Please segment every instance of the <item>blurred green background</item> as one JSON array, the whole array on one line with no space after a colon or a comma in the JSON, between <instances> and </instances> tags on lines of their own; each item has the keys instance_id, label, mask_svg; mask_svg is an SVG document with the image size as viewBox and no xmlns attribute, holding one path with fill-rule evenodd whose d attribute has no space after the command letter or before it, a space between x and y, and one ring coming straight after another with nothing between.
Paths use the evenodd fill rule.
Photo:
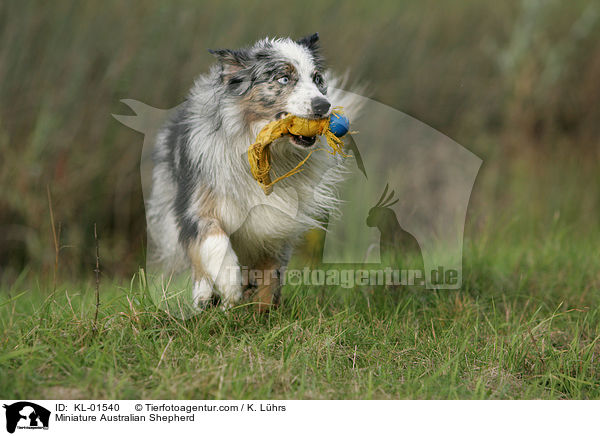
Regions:
<instances>
[{"instance_id":1,"label":"blurred green background","mask_svg":"<svg viewBox=\"0 0 600 436\"><path fill-rule=\"evenodd\" d=\"M119 100L129 97L159 108L171 108L182 101L195 76L206 71L212 59L206 48L237 48L265 36L301 36L318 31L331 69L339 72L350 71L350 79L368 83L371 97L417 118L454 139L484 160L471 200L465 239L517 241L532 238L542 241L557 224L566 236L585 242L590 234L598 234L600 211L600 178L598 169L600 122L600 4L596 1L388 1L304 2L98 1L3 1L0 5L0 281L10 282L25 268L48 277L54 269L55 254L47 189L51 194L55 228L60 227L60 260L58 272L61 279L91 273L95 259L93 228L97 222L104 275L130 277L144 261L145 221L139 174L139 163L143 137L112 119L111 113L131 113Z\"/></svg>"}]
</instances>

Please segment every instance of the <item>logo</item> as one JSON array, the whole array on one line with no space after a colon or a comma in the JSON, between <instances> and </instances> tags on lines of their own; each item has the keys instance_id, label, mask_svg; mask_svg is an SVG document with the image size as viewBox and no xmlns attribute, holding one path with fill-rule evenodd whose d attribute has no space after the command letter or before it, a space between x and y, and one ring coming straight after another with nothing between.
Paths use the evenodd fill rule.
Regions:
<instances>
[{"instance_id":1,"label":"logo","mask_svg":"<svg viewBox=\"0 0 600 436\"><path fill-rule=\"evenodd\" d=\"M43 407L31 402L22 401L7 405L2 405L6 410L6 428L9 433L14 433L16 429L48 429L51 412Z\"/></svg>"}]
</instances>

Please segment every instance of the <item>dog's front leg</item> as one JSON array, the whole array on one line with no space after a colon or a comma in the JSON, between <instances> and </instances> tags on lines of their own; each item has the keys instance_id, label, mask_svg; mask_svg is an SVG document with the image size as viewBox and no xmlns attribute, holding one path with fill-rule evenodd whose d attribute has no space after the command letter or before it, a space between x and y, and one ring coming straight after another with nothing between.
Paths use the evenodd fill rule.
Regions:
<instances>
[{"instance_id":1,"label":"dog's front leg","mask_svg":"<svg viewBox=\"0 0 600 436\"><path fill-rule=\"evenodd\" d=\"M216 224L213 222L203 235L199 235L196 242L190 246L188 250L194 271L194 277L203 277L209 280L214 285L214 289L219 295L225 308L229 308L239 302L242 296L241 277L241 273L237 256L233 249L229 238L225 232Z\"/></svg>"},{"instance_id":2,"label":"dog's front leg","mask_svg":"<svg viewBox=\"0 0 600 436\"><path fill-rule=\"evenodd\" d=\"M266 313L271 309L279 306L281 287L281 265L275 259L264 259L255 266L256 270L260 271L261 278L253 292L248 292L248 297L255 305L255 310L260 313Z\"/></svg>"}]
</instances>

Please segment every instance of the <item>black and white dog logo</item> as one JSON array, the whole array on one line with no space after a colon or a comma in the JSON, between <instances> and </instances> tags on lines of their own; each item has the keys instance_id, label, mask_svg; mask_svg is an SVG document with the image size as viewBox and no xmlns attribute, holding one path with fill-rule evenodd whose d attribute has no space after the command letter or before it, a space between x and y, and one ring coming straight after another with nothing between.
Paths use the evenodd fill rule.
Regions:
<instances>
[{"instance_id":1,"label":"black and white dog logo","mask_svg":"<svg viewBox=\"0 0 600 436\"><path fill-rule=\"evenodd\" d=\"M31 402L22 401L7 405L2 405L6 410L6 428L9 433L14 433L16 429L48 429L51 412L43 407Z\"/></svg>"}]
</instances>

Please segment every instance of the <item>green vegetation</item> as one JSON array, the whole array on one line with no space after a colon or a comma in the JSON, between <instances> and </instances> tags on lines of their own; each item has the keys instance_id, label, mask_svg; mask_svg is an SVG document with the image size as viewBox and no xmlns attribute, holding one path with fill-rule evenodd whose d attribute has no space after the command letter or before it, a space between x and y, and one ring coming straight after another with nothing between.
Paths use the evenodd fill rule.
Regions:
<instances>
[{"instance_id":1,"label":"green vegetation","mask_svg":"<svg viewBox=\"0 0 600 436\"><path fill-rule=\"evenodd\" d=\"M54 254L46 188L51 190L56 224L61 223L61 277L72 279L93 264L93 226L96 222L102 242L104 271L112 276L131 276L143 262L145 220L139 171L142 136L113 119L110 114L131 114L119 99L133 98L158 108L171 108L182 102L196 75L207 70L213 60L206 48L240 47L265 36L300 36L320 31L323 51L332 70L342 73L349 69L350 79L368 83L371 97L433 126L485 160L475 189L481 191L484 202L473 201L472 213L491 216L505 209L505 188L514 165L522 169L532 163L529 184L538 183L536 169L546 160L563 160L558 151L591 165L598 160L600 73L600 12L595 1L514 1L493 3L468 0L441 5L435 0L411 1L383 0L376 5L358 0L339 2L325 0L282 3L274 0L250 4L237 0L214 2L187 0L171 4L156 0L123 3L115 0L100 2L27 2L11 0L0 2L0 225L9 227L0 237L0 265L4 281L10 284L25 266L52 274ZM573 193L598 199L596 176L591 190ZM553 197L535 197L535 202L554 202ZM595 199L590 212L597 215Z\"/></svg>"}]
</instances>

